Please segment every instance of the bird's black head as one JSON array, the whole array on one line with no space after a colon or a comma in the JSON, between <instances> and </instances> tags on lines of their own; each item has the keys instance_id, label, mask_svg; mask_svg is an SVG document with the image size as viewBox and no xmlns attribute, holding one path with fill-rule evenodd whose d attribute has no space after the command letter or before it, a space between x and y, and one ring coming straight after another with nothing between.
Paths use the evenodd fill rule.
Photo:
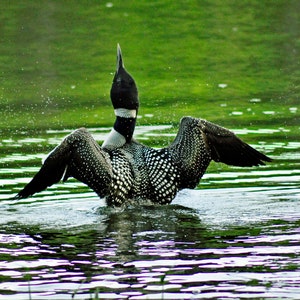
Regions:
<instances>
[{"instance_id":1,"label":"bird's black head","mask_svg":"<svg viewBox=\"0 0 300 300\"><path fill-rule=\"evenodd\" d=\"M133 109L138 110L139 105L137 88L134 80L131 76L125 69L123 62L122 53L120 47L118 43L117 52L117 66L115 75L113 81L112 87L110 93L112 102L114 109L122 108L126 109L133 110Z\"/></svg>"}]
</instances>

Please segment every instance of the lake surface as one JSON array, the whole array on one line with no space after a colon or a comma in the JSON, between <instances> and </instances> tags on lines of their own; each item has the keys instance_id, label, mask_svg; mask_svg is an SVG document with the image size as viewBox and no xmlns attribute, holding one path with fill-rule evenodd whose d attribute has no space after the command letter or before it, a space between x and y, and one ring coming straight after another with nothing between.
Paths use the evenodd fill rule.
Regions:
<instances>
[{"instance_id":1,"label":"lake surface","mask_svg":"<svg viewBox=\"0 0 300 300\"><path fill-rule=\"evenodd\" d=\"M29 139L25 134L1 140L7 154L0 157L7 167L1 169L1 190L0 251L1 255L0 270L0 299L29 299L29 295L34 299L85 299L98 296L102 299L171 299L280 298L298 299L300 291L300 190L299 186L300 172L299 141L259 143L261 135L272 135L277 129L267 129L256 132L245 129L237 130L243 139L255 134L259 144L253 145L275 159L273 163L257 168L228 168L221 170L219 164L212 164L197 190L182 190L172 204L167 206L155 206L129 207L121 211L109 208L92 191L73 179L64 184L58 184L31 198L17 201L7 199L19 190L39 168L41 160L45 154L45 147L56 145L70 130L51 130ZM171 126L138 126L136 130L136 138L146 141L156 136L170 138L174 136ZM101 142L109 128L91 128L94 137ZM292 160L293 168L289 167Z\"/></svg>"},{"instance_id":2,"label":"lake surface","mask_svg":"<svg viewBox=\"0 0 300 300\"><path fill-rule=\"evenodd\" d=\"M300 2L280 0L271 2L258 0L248 1L130 1L59 1L1 1L0 4L0 230L0 299L180 299L300 299L300 144ZM233 130L241 138L275 160L265 166L239 169L212 162L197 189L181 191L170 206L130 206L123 210L111 209L84 185L72 179L55 185L31 198L17 201L11 199L32 177L40 167L42 158L74 129L85 125L100 144L115 121L108 94L115 69L116 43L121 44L126 67L137 82L141 103L135 138L150 146L160 148L169 144L177 132L179 119L185 115L204 118Z\"/></svg>"}]
</instances>

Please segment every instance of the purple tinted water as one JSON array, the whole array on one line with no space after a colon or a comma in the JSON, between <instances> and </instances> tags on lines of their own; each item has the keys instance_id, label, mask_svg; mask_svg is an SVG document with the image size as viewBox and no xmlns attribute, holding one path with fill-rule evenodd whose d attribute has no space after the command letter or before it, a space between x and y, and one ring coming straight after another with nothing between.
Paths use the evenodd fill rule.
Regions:
<instances>
[{"instance_id":1,"label":"purple tinted water","mask_svg":"<svg viewBox=\"0 0 300 300\"><path fill-rule=\"evenodd\" d=\"M283 145L272 141L263 147L280 160L266 167L251 169L227 168L221 169L216 165L212 165L203 179L199 190L183 190L170 206L153 206L129 207L123 210L114 210L106 207L104 202L82 184L72 179L65 184L58 184L32 198L20 201L7 199L24 185L38 169L40 160L46 152L43 147L39 153L35 153L36 145L43 142L48 150L67 133L53 131L38 139L5 139L6 151L2 155L0 206L1 210L0 229L0 299L88 299L92 297L102 299L194 299L279 298L298 299L300 292L300 204L298 143L290 141ZM144 127L136 132L144 138L155 135L155 128ZM92 130L98 139L102 139L102 131ZM287 162L292 159L294 163L291 171L287 167ZM32 144L31 150L23 150ZM246 130L239 134L248 134Z\"/></svg>"}]
</instances>

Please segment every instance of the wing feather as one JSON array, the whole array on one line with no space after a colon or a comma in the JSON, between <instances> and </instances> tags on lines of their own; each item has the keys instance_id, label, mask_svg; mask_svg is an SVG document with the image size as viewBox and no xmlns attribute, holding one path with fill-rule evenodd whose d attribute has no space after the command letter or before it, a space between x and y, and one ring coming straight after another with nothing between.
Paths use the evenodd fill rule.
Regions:
<instances>
[{"instance_id":1,"label":"wing feather","mask_svg":"<svg viewBox=\"0 0 300 300\"><path fill-rule=\"evenodd\" d=\"M34 194L44 190L48 187L60 181L67 167L67 163L70 157L71 153L65 140L62 144L55 148L48 156L44 162L40 170L35 175L32 179L15 197L15 199L19 199L26 198Z\"/></svg>"},{"instance_id":2,"label":"wing feather","mask_svg":"<svg viewBox=\"0 0 300 300\"><path fill-rule=\"evenodd\" d=\"M212 123L205 120L201 120L201 130L203 134L207 144L211 152L212 159L217 162L221 162L230 165L238 166L243 167L249 167L253 166L264 165L264 162L270 162L271 158L258 151L240 139L232 132L222 127Z\"/></svg>"},{"instance_id":3,"label":"wing feather","mask_svg":"<svg viewBox=\"0 0 300 300\"><path fill-rule=\"evenodd\" d=\"M71 176L85 183L97 193L102 198L107 192L107 188L111 180L112 172L108 154L102 149L87 131L86 129L82 128L75 131L65 138L62 143L55 148L48 156L44 162L41 168L33 178L14 198L19 199L26 198L38 192L42 191L48 187L60 181L63 176L63 181L65 181Z\"/></svg>"}]
</instances>

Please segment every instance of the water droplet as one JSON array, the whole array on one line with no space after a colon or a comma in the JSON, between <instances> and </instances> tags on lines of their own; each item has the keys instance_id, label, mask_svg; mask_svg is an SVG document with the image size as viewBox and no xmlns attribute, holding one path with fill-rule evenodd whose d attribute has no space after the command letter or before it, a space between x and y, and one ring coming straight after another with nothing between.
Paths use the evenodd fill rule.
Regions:
<instances>
[{"instance_id":1,"label":"water droplet","mask_svg":"<svg viewBox=\"0 0 300 300\"><path fill-rule=\"evenodd\" d=\"M261 102L261 99L257 98L252 98L254 99L250 99L250 102L257 103L257 102Z\"/></svg>"},{"instance_id":2,"label":"water droplet","mask_svg":"<svg viewBox=\"0 0 300 300\"><path fill-rule=\"evenodd\" d=\"M275 111L263 111L264 114L269 115L274 115L275 113Z\"/></svg>"},{"instance_id":3,"label":"water droplet","mask_svg":"<svg viewBox=\"0 0 300 300\"><path fill-rule=\"evenodd\" d=\"M221 83L217 85L219 86L217 87L222 88L226 88L228 85L224 83Z\"/></svg>"},{"instance_id":4,"label":"water droplet","mask_svg":"<svg viewBox=\"0 0 300 300\"><path fill-rule=\"evenodd\" d=\"M296 113L298 109L297 107L290 107L289 110L291 113Z\"/></svg>"}]
</instances>

